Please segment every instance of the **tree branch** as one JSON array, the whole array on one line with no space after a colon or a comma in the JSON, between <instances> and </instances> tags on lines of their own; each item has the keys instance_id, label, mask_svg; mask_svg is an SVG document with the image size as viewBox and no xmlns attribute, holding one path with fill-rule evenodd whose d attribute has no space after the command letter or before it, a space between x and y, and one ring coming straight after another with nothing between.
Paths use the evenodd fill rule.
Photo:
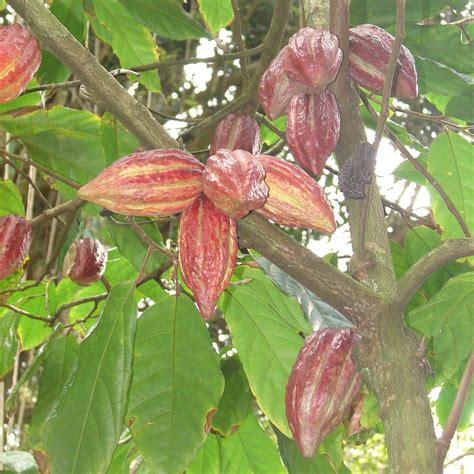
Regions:
<instances>
[{"instance_id":1,"label":"tree branch","mask_svg":"<svg viewBox=\"0 0 474 474\"><path fill-rule=\"evenodd\" d=\"M51 323L52 319L35 315L10 304L6 303L0 303L0 306L8 309L16 313L26 317L34 320L41 321L49 325Z\"/></svg>"},{"instance_id":2,"label":"tree branch","mask_svg":"<svg viewBox=\"0 0 474 474\"><path fill-rule=\"evenodd\" d=\"M459 389L456 395L453 406L444 429L441 437L438 441L438 454L442 462L445 459L452 439L453 437L460 419L474 371L474 352L472 352L465 369L460 384Z\"/></svg>"},{"instance_id":3,"label":"tree branch","mask_svg":"<svg viewBox=\"0 0 474 474\"><path fill-rule=\"evenodd\" d=\"M445 241L438 247L427 254L415 263L404 275L399 281L395 298L395 302L403 307L405 307L426 279L434 272L451 261L460 258L474 255L474 239L471 238L467 239L454 239Z\"/></svg>"},{"instance_id":4,"label":"tree branch","mask_svg":"<svg viewBox=\"0 0 474 474\"><path fill-rule=\"evenodd\" d=\"M75 197L75 199L68 201L53 208L45 210L41 214L34 218L30 221L32 226L35 227L40 225L66 212L74 212L82 206L86 202L81 199Z\"/></svg>"}]
</instances>

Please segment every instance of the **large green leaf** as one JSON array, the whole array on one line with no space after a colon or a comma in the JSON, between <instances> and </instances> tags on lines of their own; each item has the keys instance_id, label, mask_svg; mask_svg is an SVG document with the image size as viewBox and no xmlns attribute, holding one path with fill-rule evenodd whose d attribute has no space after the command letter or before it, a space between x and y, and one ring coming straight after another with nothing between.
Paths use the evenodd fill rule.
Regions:
<instances>
[{"instance_id":1,"label":"large green leaf","mask_svg":"<svg viewBox=\"0 0 474 474\"><path fill-rule=\"evenodd\" d=\"M161 0L158 2L154 0L119 0L138 21L152 30L159 36L176 40L191 39L196 39L209 36L202 26L186 13L178 2L174 0Z\"/></svg>"},{"instance_id":2,"label":"large green leaf","mask_svg":"<svg viewBox=\"0 0 474 474\"><path fill-rule=\"evenodd\" d=\"M36 405L35 405L29 432L30 436L30 442L36 449L43 448L45 423L48 415L59 398L66 384L69 375L72 371L77 363L79 351L79 346L73 335L67 335L52 340L46 351L43 365L44 369L41 375Z\"/></svg>"},{"instance_id":3,"label":"large green leaf","mask_svg":"<svg viewBox=\"0 0 474 474\"><path fill-rule=\"evenodd\" d=\"M0 380L12 369L18 348L18 342L16 332L18 324L19 315L0 307L0 343L1 347L0 354Z\"/></svg>"},{"instance_id":4,"label":"large green leaf","mask_svg":"<svg viewBox=\"0 0 474 474\"><path fill-rule=\"evenodd\" d=\"M466 273L450 279L443 288L426 303L410 312L408 319L410 325L424 335L433 338L433 357L436 373L443 380L450 380L463 362L470 354L474 345L473 333L474 315L474 273Z\"/></svg>"},{"instance_id":5,"label":"large green leaf","mask_svg":"<svg viewBox=\"0 0 474 474\"><path fill-rule=\"evenodd\" d=\"M220 459L219 444L217 435L209 434L204 444L198 452L196 456L186 469L186 474L224 474L220 470Z\"/></svg>"},{"instance_id":6,"label":"large green leaf","mask_svg":"<svg viewBox=\"0 0 474 474\"><path fill-rule=\"evenodd\" d=\"M220 443L221 447L221 472L225 473L272 474L285 473L286 471L279 456L278 450L275 445L270 439L253 414L251 414L236 432L229 437L222 439Z\"/></svg>"},{"instance_id":7,"label":"large green leaf","mask_svg":"<svg viewBox=\"0 0 474 474\"><path fill-rule=\"evenodd\" d=\"M130 13L118 0L94 0L95 12L98 20L107 31L107 35L103 35L103 30L95 31L105 41L110 42L114 52L119 58L122 66L126 68L148 64L157 62L159 58L158 53L158 49L149 30L142 25L136 22L134 17ZM161 91L161 84L156 70L141 73L139 80L142 83L150 90L156 92Z\"/></svg>"},{"instance_id":8,"label":"large green leaf","mask_svg":"<svg viewBox=\"0 0 474 474\"><path fill-rule=\"evenodd\" d=\"M299 350L304 342L297 329L289 322L288 313L288 304L283 294L272 285L268 286L256 280L246 285L227 289L223 305L225 317L230 329L234 344L237 349L252 390L260 406L270 420L286 435L291 437L285 414L285 387Z\"/></svg>"},{"instance_id":9,"label":"large green leaf","mask_svg":"<svg viewBox=\"0 0 474 474\"><path fill-rule=\"evenodd\" d=\"M134 294L135 284L127 282L112 288L105 307L97 324L85 340L81 343L77 369L68 380L60 400L47 422L45 442L52 472L76 474L97 474L106 472L122 431L123 421L127 400L127 394L131 377L133 346L136 324L136 306Z\"/></svg>"},{"instance_id":10,"label":"large green leaf","mask_svg":"<svg viewBox=\"0 0 474 474\"><path fill-rule=\"evenodd\" d=\"M473 64L471 46L461 41L461 31L456 25L406 25L406 38L404 43L410 50L414 54L420 57L429 58L437 62L445 65L461 73L470 74L473 70Z\"/></svg>"},{"instance_id":11,"label":"large green leaf","mask_svg":"<svg viewBox=\"0 0 474 474\"><path fill-rule=\"evenodd\" d=\"M50 11L80 42L82 40L85 24L81 1L73 0L53 0ZM52 54L47 51L42 51L42 62L38 74L41 83L54 82L63 82L69 77L70 71Z\"/></svg>"},{"instance_id":12,"label":"large green leaf","mask_svg":"<svg viewBox=\"0 0 474 474\"><path fill-rule=\"evenodd\" d=\"M3 180L5 181L0 181L0 217L3 216L13 214L17 215L24 216L25 212L21 194L18 189L12 181L8 180Z\"/></svg>"},{"instance_id":13,"label":"large green leaf","mask_svg":"<svg viewBox=\"0 0 474 474\"><path fill-rule=\"evenodd\" d=\"M352 0L350 4L351 8L350 12L351 24L356 25L364 23L370 23L382 26L394 25L396 21L396 3L391 0ZM453 0L449 1L443 0L411 0L406 2L405 11L406 23L416 23L422 20L433 16L450 6L456 9L461 9L466 5L466 0Z\"/></svg>"},{"instance_id":14,"label":"large green leaf","mask_svg":"<svg viewBox=\"0 0 474 474\"><path fill-rule=\"evenodd\" d=\"M440 134L432 145L429 152L428 169L448 195L471 231L474 231L474 175L472 166L474 155L472 145L461 136L451 132ZM442 228L446 238L465 237L460 226L439 195L433 188L428 187L435 220Z\"/></svg>"},{"instance_id":15,"label":"large green leaf","mask_svg":"<svg viewBox=\"0 0 474 474\"><path fill-rule=\"evenodd\" d=\"M436 412L440 425L444 428L447 422L453 406L459 387L458 388L450 384L444 384L436 402ZM474 414L474 383L471 382L458 424L456 428L457 431L464 431L472 426L472 417Z\"/></svg>"},{"instance_id":16,"label":"large green leaf","mask_svg":"<svg viewBox=\"0 0 474 474\"><path fill-rule=\"evenodd\" d=\"M218 406L218 410L212 420L212 428L220 434L224 436L228 436L239 427L242 422L246 419L252 404L253 399L244 370L237 355L224 359L221 369L225 379L225 387L224 392Z\"/></svg>"},{"instance_id":17,"label":"large green leaf","mask_svg":"<svg viewBox=\"0 0 474 474\"><path fill-rule=\"evenodd\" d=\"M208 422L207 417L217 406L223 390L223 378L219 370L218 358L212 347L211 341L205 324L194 305L185 295L178 297L169 296L145 311L139 319L136 339L132 382L130 392L130 401L127 417L127 422L138 449L147 463L155 468L157 472L181 473L193 458L206 438L205 426Z\"/></svg>"},{"instance_id":18,"label":"large green leaf","mask_svg":"<svg viewBox=\"0 0 474 474\"><path fill-rule=\"evenodd\" d=\"M100 118L90 112L71 109L60 106L56 106L50 109L38 111L15 117L7 115L0 117L0 124L13 135L17 136L25 144L32 159L64 176L81 184L85 184L93 178L105 167L105 163L101 141ZM58 188L69 198L75 196L75 192L67 186L57 183Z\"/></svg>"},{"instance_id":19,"label":"large green leaf","mask_svg":"<svg viewBox=\"0 0 474 474\"><path fill-rule=\"evenodd\" d=\"M231 0L198 0L200 12L213 35L217 34L221 28L230 24L234 16Z\"/></svg>"}]
</instances>

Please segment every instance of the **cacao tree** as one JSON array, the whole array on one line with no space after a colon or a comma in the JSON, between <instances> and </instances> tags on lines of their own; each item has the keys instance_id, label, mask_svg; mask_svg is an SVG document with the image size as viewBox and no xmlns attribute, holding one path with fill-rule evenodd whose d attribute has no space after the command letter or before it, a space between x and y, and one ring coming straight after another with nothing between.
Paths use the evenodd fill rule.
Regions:
<instances>
[{"instance_id":1,"label":"cacao tree","mask_svg":"<svg viewBox=\"0 0 474 474\"><path fill-rule=\"evenodd\" d=\"M472 39L474 32L471 2L462 1L290 0L0 0L0 416L2 423L0 462L8 472L75 473L342 473L353 472L434 473L467 471L472 440L473 306L473 94Z\"/></svg>"}]
</instances>

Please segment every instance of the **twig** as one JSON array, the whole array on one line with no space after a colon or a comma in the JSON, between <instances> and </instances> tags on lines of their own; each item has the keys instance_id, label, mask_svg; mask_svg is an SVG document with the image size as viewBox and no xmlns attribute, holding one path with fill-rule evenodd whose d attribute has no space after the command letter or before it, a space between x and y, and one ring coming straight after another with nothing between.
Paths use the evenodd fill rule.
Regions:
<instances>
[{"instance_id":1,"label":"twig","mask_svg":"<svg viewBox=\"0 0 474 474\"><path fill-rule=\"evenodd\" d=\"M66 184L75 189L79 189L81 186L80 184L63 176L56 172L34 161L29 158L14 154L10 153L4 149L0 147L0 154L1 154L12 159L21 161L35 167L46 174Z\"/></svg>"},{"instance_id":2,"label":"twig","mask_svg":"<svg viewBox=\"0 0 474 474\"><path fill-rule=\"evenodd\" d=\"M176 253L162 247L153 241L146 233L134 220L133 216L128 216L127 219L131 227L135 232L136 234L140 236L143 241L150 247L154 250L158 251L166 256L174 262L178 259Z\"/></svg>"},{"instance_id":3,"label":"twig","mask_svg":"<svg viewBox=\"0 0 474 474\"><path fill-rule=\"evenodd\" d=\"M74 212L82 206L86 202L79 198L75 198L75 199L68 201L53 208L44 211L39 215L34 218L30 221L32 226L36 227L66 212Z\"/></svg>"},{"instance_id":4,"label":"twig","mask_svg":"<svg viewBox=\"0 0 474 474\"><path fill-rule=\"evenodd\" d=\"M53 321L56 321L62 312L73 307L84 304L92 302L99 302L107 298L108 293L104 293L99 295L87 297L81 298L83 299L73 301L62 305L58 308L52 318Z\"/></svg>"},{"instance_id":5,"label":"twig","mask_svg":"<svg viewBox=\"0 0 474 474\"><path fill-rule=\"evenodd\" d=\"M241 51L245 50L242 33L240 9L239 5L238 0L231 0L234 13L234 19L232 25L233 37L235 38L238 50ZM246 57L241 57L239 60L244 80L244 88L248 82L250 76L247 67Z\"/></svg>"},{"instance_id":6,"label":"twig","mask_svg":"<svg viewBox=\"0 0 474 474\"><path fill-rule=\"evenodd\" d=\"M415 169L421 173L439 194L445 203L450 212L451 212L458 222L463 232L466 237L471 237L471 234L465 222L456 207L437 180L429 173L427 169L418 162L398 138L390 129L386 128L384 133L397 147L402 155L413 165ZM373 119L377 121L378 115L368 100L364 95L360 95L360 97Z\"/></svg>"},{"instance_id":7,"label":"twig","mask_svg":"<svg viewBox=\"0 0 474 474\"><path fill-rule=\"evenodd\" d=\"M474 456L474 449L471 449L451 459L444 464L445 469L447 466L452 464L462 459L467 456Z\"/></svg>"},{"instance_id":8,"label":"twig","mask_svg":"<svg viewBox=\"0 0 474 474\"><path fill-rule=\"evenodd\" d=\"M438 440L438 454L441 461L445 459L446 455L460 419L474 370L474 350L471 354L461 380L459 388L457 393L450 413L441 437Z\"/></svg>"},{"instance_id":9,"label":"twig","mask_svg":"<svg viewBox=\"0 0 474 474\"><path fill-rule=\"evenodd\" d=\"M165 119L170 120L183 122L190 123L197 123L204 119L200 118L180 118L170 115L164 113L153 109L150 107L148 107L148 110L153 114Z\"/></svg>"},{"instance_id":10,"label":"twig","mask_svg":"<svg viewBox=\"0 0 474 474\"><path fill-rule=\"evenodd\" d=\"M453 239L445 241L441 245L430 252L417 261L403 276L399 281L397 290L394 298L395 302L403 307L407 306L406 305L428 277L434 272L451 261L460 258L474 255L474 239L469 238L465 239Z\"/></svg>"},{"instance_id":11,"label":"twig","mask_svg":"<svg viewBox=\"0 0 474 474\"><path fill-rule=\"evenodd\" d=\"M33 314L16 307L10 304L6 303L0 303L0 306L7 308L16 313L24 316L29 318L30 319L41 321L47 323L45 324L50 324L51 320L51 318L47 318L36 315Z\"/></svg>"},{"instance_id":12,"label":"twig","mask_svg":"<svg viewBox=\"0 0 474 474\"><path fill-rule=\"evenodd\" d=\"M82 324L92 318L94 314L98 307L99 301L95 301L93 307L86 316L71 323L66 324L62 327L67 328L71 328L76 325L78 324Z\"/></svg>"},{"instance_id":13,"label":"twig","mask_svg":"<svg viewBox=\"0 0 474 474\"><path fill-rule=\"evenodd\" d=\"M254 48L233 53L230 53L203 58L186 58L163 61L135 67L131 68L133 71L140 72L158 69L163 69L168 67L181 66L190 64L219 62L227 60L234 60L254 56L260 54L264 48L263 44Z\"/></svg>"}]
</instances>

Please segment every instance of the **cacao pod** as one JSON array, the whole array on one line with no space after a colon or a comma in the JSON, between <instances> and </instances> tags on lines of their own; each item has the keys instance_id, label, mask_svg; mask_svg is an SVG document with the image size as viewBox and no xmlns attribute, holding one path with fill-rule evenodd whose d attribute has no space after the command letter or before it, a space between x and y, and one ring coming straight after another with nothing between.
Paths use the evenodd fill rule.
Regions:
<instances>
[{"instance_id":1,"label":"cacao pod","mask_svg":"<svg viewBox=\"0 0 474 474\"><path fill-rule=\"evenodd\" d=\"M286 132L289 147L297 162L307 171L315 176L321 175L327 160L336 147L339 138L340 128L340 116L335 96L330 91L324 91L318 94L311 94L300 93L293 98L288 109L288 116Z\"/></svg>"},{"instance_id":2,"label":"cacao pod","mask_svg":"<svg viewBox=\"0 0 474 474\"><path fill-rule=\"evenodd\" d=\"M267 116L272 120L286 114L287 108L292 98L298 91L297 85L289 80L283 68L282 61L286 48L285 46L270 64L266 71L262 76L259 87L259 100Z\"/></svg>"},{"instance_id":3,"label":"cacao pod","mask_svg":"<svg viewBox=\"0 0 474 474\"><path fill-rule=\"evenodd\" d=\"M161 149L134 153L122 158L104 170L93 180L78 190L78 194L81 198L101 205L109 210L120 214L148 216L159 215L169 215L184 211L202 192L202 172L205 166L189 153L178 149Z\"/></svg>"},{"instance_id":4,"label":"cacao pod","mask_svg":"<svg viewBox=\"0 0 474 474\"><path fill-rule=\"evenodd\" d=\"M203 174L203 190L206 195L221 212L237 219L245 216L251 211L264 205L268 195L268 187L265 181L265 169L253 155L243 150L237 150L233 151L222 149L208 159Z\"/></svg>"},{"instance_id":5,"label":"cacao pod","mask_svg":"<svg viewBox=\"0 0 474 474\"><path fill-rule=\"evenodd\" d=\"M32 238L31 224L22 217L15 215L0 216L0 280L5 278L21 267L28 254Z\"/></svg>"},{"instance_id":6,"label":"cacao pod","mask_svg":"<svg viewBox=\"0 0 474 474\"><path fill-rule=\"evenodd\" d=\"M350 29L350 52L349 56L350 64L350 73L354 81L359 85L378 94L382 94L386 71L394 41L394 37L382 28L371 24L363 24ZM415 99L418 93L417 76L414 58L409 49L402 45L393 79L391 95L398 97Z\"/></svg>"},{"instance_id":7,"label":"cacao pod","mask_svg":"<svg viewBox=\"0 0 474 474\"><path fill-rule=\"evenodd\" d=\"M218 124L211 143L210 150L210 155L214 155L219 149L238 150L244 150L250 153L255 154L259 153L261 148L260 133L259 125L253 117L247 114L229 114Z\"/></svg>"},{"instance_id":8,"label":"cacao pod","mask_svg":"<svg viewBox=\"0 0 474 474\"><path fill-rule=\"evenodd\" d=\"M350 354L355 341L355 336L352 330L348 328L340 329L326 328L315 332L306 341L298 355L287 384L285 401L287 419L297 445L302 454L307 458L312 457L326 436L333 431L336 427L348 414L351 405L358 393L361 383L361 377Z\"/></svg>"},{"instance_id":9,"label":"cacao pod","mask_svg":"<svg viewBox=\"0 0 474 474\"><path fill-rule=\"evenodd\" d=\"M69 248L64 260L63 267L63 275L68 276L76 283L83 286L87 286L99 280L102 276L105 269L107 258L107 251L103 245L97 240L89 238L77 239Z\"/></svg>"},{"instance_id":10,"label":"cacao pod","mask_svg":"<svg viewBox=\"0 0 474 474\"><path fill-rule=\"evenodd\" d=\"M283 55L282 62L283 68L289 80L297 83L301 91L309 93L319 92L326 89L327 85L334 81L339 71L342 61L343 56L342 51L339 47L339 42L337 37L328 30L321 28L315 29L308 27L301 29L291 37Z\"/></svg>"},{"instance_id":11,"label":"cacao pod","mask_svg":"<svg viewBox=\"0 0 474 474\"><path fill-rule=\"evenodd\" d=\"M22 93L35 74L39 67L41 62L41 54L38 42L34 36L25 28L18 24L12 25L0 26L0 103L4 103L14 99Z\"/></svg>"},{"instance_id":12,"label":"cacao pod","mask_svg":"<svg viewBox=\"0 0 474 474\"><path fill-rule=\"evenodd\" d=\"M228 285L234 269L238 250L236 220L220 212L205 195L197 200L183 213L180 224L178 239L179 261L183 278L186 284L192 291L201 314L204 319L212 318L220 295Z\"/></svg>"},{"instance_id":13,"label":"cacao pod","mask_svg":"<svg viewBox=\"0 0 474 474\"><path fill-rule=\"evenodd\" d=\"M275 157L267 155L259 155L258 159L266 170L266 182L269 187L269 195L264 206L255 211L278 224L290 227L310 228L323 233L332 233L336 229L336 225L333 212L321 187L307 174L297 166Z\"/></svg>"}]
</instances>

